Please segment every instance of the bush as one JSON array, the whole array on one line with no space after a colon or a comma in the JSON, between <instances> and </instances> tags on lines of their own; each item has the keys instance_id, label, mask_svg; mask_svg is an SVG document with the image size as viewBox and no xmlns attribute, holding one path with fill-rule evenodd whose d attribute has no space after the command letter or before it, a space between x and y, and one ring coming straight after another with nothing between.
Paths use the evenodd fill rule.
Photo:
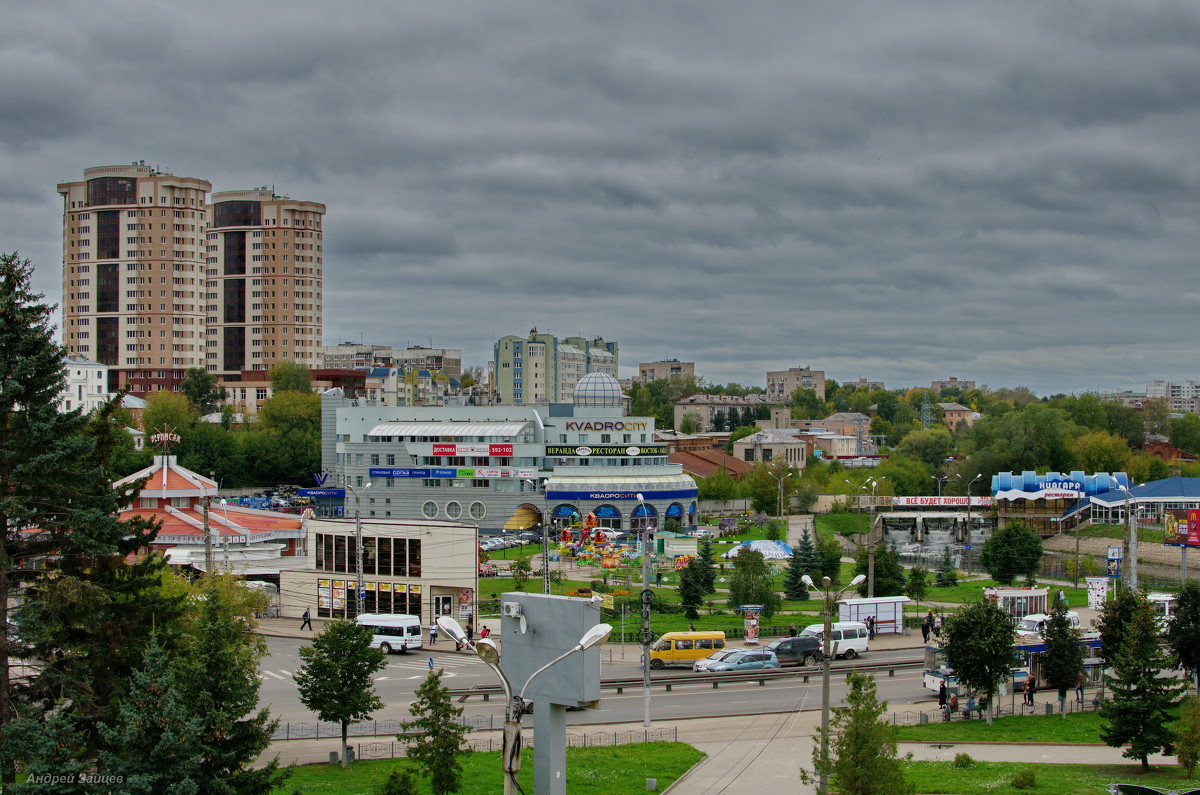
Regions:
<instances>
[{"instance_id":1,"label":"bush","mask_svg":"<svg viewBox=\"0 0 1200 795\"><path fill-rule=\"evenodd\" d=\"M975 766L975 761L968 753L957 753L952 764L954 768L961 769L969 768Z\"/></svg>"},{"instance_id":2,"label":"bush","mask_svg":"<svg viewBox=\"0 0 1200 795\"><path fill-rule=\"evenodd\" d=\"M416 776L410 768L399 768L391 771L386 779L374 791L374 795L417 795L421 790Z\"/></svg>"},{"instance_id":3,"label":"bush","mask_svg":"<svg viewBox=\"0 0 1200 795\"><path fill-rule=\"evenodd\" d=\"M1036 779L1034 771L1030 769L1025 769L1014 774L1010 782L1011 786L1016 789L1029 789L1036 786Z\"/></svg>"}]
</instances>

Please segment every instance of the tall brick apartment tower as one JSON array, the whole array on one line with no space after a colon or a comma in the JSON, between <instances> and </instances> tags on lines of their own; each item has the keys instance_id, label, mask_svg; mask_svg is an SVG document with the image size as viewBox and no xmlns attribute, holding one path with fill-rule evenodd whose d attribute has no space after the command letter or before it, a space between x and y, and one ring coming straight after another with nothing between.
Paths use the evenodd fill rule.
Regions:
<instances>
[{"instance_id":1,"label":"tall brick apartment tower","mask_svg":"<svg viewBox=\"0 0 1200 795\"><path fill-rule=\"evenodd\" d=\"M128 384L135 394L175 388L187 368L205 365L206 321L204 305L204 230L207 216L206 197L212 186L207 180L175 176L142 163L125 166L102 166L85 169L83 181L58 184L58 191L63 197L63 341L70 353L109 365L109 390Z\"/></svg>"}]
</instances>

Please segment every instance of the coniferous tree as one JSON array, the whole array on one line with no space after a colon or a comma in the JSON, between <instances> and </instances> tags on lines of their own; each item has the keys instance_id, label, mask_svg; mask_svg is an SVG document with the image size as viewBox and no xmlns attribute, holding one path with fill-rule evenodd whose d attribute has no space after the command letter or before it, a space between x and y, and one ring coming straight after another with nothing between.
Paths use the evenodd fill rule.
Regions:
<instances>
[{"instance_id":1,"label":"coniferous tree","mask_svg":"<svg viewBox=\"0 0 1200 795\"><path fill-rule=\"evenodd\" d=\"M88 560L106 556L124 557L151 542L157 526L145 521L122 522L117 514L140 491L141 483L113 490L110 463L111 449L104 440L84 432L88 420L78 412L58 412L58 397L65 380L63 348L54 341L53 308L30 288L33 265L15 254L0 254L0 621L9 626L11 598L26 587L61 577L61 563L70 562L83 572L89 568ZM13 731L20 733L19 721L58 720L51 733L67 725L87 736L94 748L95 726L53 710L70 684L79 685L71 693L86 693L82 682L52 682L58 672L53 666L14 688L12 657L34 654L24 633L35 630L34 621L20 620L16 648L6 639L0 646L0 781L13 782L15 752L6 746ZM73 707L72 694L64 700Z\"/></svg>"},{"instance_id":2,"label":"coniferous tree","mask_svg":"<svg viewBox=\"0 0 1200 795\"><path fill-rule=\"evenodd\" d=\"M1200 699L1195 696L1186 696L1180 708L1180 718L1175 727L1176 741L1176 750L1178 762L1185 770L1189 779L1193 777L1194 771L1200 760Z\"/></svg>"},{"instance_id":3,"label":"coniferous tree","mask_svg":"<svg viewBox=\"0 0 1200 795\"><path fill-rule=\"evenodd\" d=\"M1174 754L1171 722L1182 693L1186 690L1186 683L1159 675L1169 664L1169 656L1160 648L1157 621L1153 606L1139 595L1132 616L1125 628L1124 644L1111 658L1111 675L1106 675L1105 680L1111 691L1111 697L1101 704L1100 712L1105 723L1101 725L1100 737L1110 747L1123 748L1122 756L1140 761L1143 771L1149 769L1148 756L1161 750L1166 755Z\"/></svg>"},{"instance_id":4,"label":"coniferous tree","mask_svg":"<svg viewBox=\"0 0 1200 795\"><path fill-rule=\"evenodd\" d=\"M813 751L814 772L802 771L802 778L808 783L814 783L823 772L829 776L830 784L846 795L905 795L913 791L912 785L904 778L902 760L898 758L895 730L884 718L889 704L878 700L874 676L850 672L846 677L849 688L846 698L847 706L834 708L827 741L829 755L826 759L821 755L820 730Z\"/></svg>"},{"instance_id":5,"label":"coniferous tree","mask_svg":"<svg viewBox=\"0 0 1200 795\"><path fill-rule=\"evenodd\" d=\"M874 557L874 595L878 597L899 595L903 592L905 581L904 569L894 548L884 544L876 546ZM869 552L866 548L860 550L856 558L856 574L869 575L870 567ZM869 592L869 581L865 580L857 589L861 597L866 597Z\"/></svg>"},{"instance_id":6,"label":"coniferous tree","mask_svg":"<svg viewBox=\"0 0 1200 795\"><path fill-rule=\"evenodd\" d=\"M909 569L907 575L907 581L903 593L919 605L926 598L928 591L928 572L923 566L917 565Z\"/></svg>"},{"instance_id":7,"label":"coniferous tree","mask_svg":"<svg viewBox=\"0 0 1200 795\"><path fill-rule=\"evenodd\" d=\"M460 721L463 709L454 705L447 688L441 683L442 670L429 674L417 690L409 711L414 720L403 723L403 733L396 736L399 741L408 745L407 757L424 767L430 779L431 789L435 795L456 792L461 785L462 769L462 756L467 750L465 739L470 730Z\"/></svg>"},{"instance_id":8,"label":"coniferous tree","mask_svg":"<svg viewBox=\"0 0 1200 795\"><path fill-rule=\"evenodd\" d=\"M697 557L703 595L712 594L716 592L715 586L717 573L715 567L716 562L714 548L711 540L705 539L700 542Z\"/></svg>"},{"instance_id":9,"label":"coniferous tree","mask_svg":"<svg viewBox=\"0 0 1200 795\"><path fill-rule=\"evenodd\" d=\"M204 583L199 614L184 641L181 652L181 687L202 723L200 739L203 747L202 773L199 779L201 793L268 794L290 774L290 770L280 770L277 758L261 767L253 767L266 749L279 722L271 718L269 708L257 709L261 681L258 675L259 664L266 650L262 636L255 632L247 609L237 601L236 586L231 581L210 577Z\"/></svg>"},{"instance_id":10,"label":"coniferous tree","mask_svg":"<svg viewBox=\"0 0 1200 795\"><path fill-rule=\"evenodd\" d=\"M383 707L383 702L376 696L373 675L386 665L386 656L382 650L371 646L371 629L343 619L328 623L324 631L314 637L312 645L301 647L300 652L302 663L294 678L303 704L325 721L341 723L342 767L349 766L345 751L349 722L367 718L372 712Z\"/></svg>"},{"instance_id":11,"label":"coniferous tree","mask_svg":"<svg viewBox=\"0 0 1200 795\"><path fill-rule=\"evenodd\" d=\"M817 540L817 553L820 560L820 572L823 577L829 577L832 585L838 585L840 580L842 549L840 544L836 538L831 537Z\"/></svg>"},{"instance_id":12,"label":"coniferous tree","mask_svg":"<svg viewBox=\"0 0 1200 795\"><path fill-rule=\"evenodd\" d=\"M1083 670L1083 649L1080 644L1080 632L1071 626L1068 619L1066 603L1056 596L1043 633L1045 648L1041 659L1042 681L1058 692L1060 713L1065 720L1065 703L1067 691L1076 685Z\"/></svg>"},{"instance_id":13,"label":"coniferous tree","mask_svg":"<svg viewBox=\"0 0 1200 795\"><path fill-rule=\"evenodd\" d=\"M693 557L691 561L681 570L678 591L679 599L685 610L686 617L690 620L694 620L699 617L698 607L702 604L704 594L702 565L697 557Z\"/></svg>"},{"instance_id":14,"label":"coniferous tree","mask_svg":"<svg viewBox=\"0 0 1200 795\"><path fill-rule=\"evenodd\" d=\"M1128 628L1138 608L1138 595L1124 587L1119 587L1104 605L1094 623L1099 633L1101 642L1100 651L1107 663L1111 664L1117 652L1125 647Z\"/></svg>"},{"instance_id":15,"label":"coniferous tree","mask_svg":"<svg viewBox=\"0 0 1200 795\"><path fill-rule=\"evenodd\" d=\"M816 549L807 528L802 531L802 539L795 545L784 580L784 592L789 599L804 600L808 599L808 590L801 578L806 574L816 579L820 577L820 567Z\"/></svg>"},{"instance_id":16,"label":"coniferous tree","mask_svg":"<svg viewBox=\"0 0 1200 795\"><path fill-rule=\"evenodd\" d=\"M941 587L952 587L956 585L958 580L958 573L952 558L948 545L944 550L941 562L938 569L935 579L936 586Z\"/></svg>"},{"instance_id":17,"label":"coniferous tree","mask_svg":"<svg viewBox=\"0 0 1200 795\"><path fill-rule=\"evenodd\" d=\"M104 774L121 777L124 792L134 795L192 795L200 792L199 772L205 754L201 742L203 721L178 687L172 661L154 633L146 650L144 667L131 676L128 693L120 701L115 724L101 727L101 733L111 750L101 751Z\"/></svg>"}]
</instances>

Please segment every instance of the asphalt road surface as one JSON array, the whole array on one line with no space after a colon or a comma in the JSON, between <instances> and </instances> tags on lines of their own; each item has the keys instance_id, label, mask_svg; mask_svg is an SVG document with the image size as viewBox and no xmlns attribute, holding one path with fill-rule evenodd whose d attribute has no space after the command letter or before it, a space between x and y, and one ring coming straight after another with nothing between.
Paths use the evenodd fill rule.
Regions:
<instances>
[{"instance_id":1,"label":"asphalt road surface","mask_svg":"<svg viewBox=\"0 0 1200 795\"><path fill-rule=\"evenodd\" d=\"M800 671L796 670L796 676L761 686L753 682L724 685L714 690L710 684L686 685L690 672L682 669L654 672L653 679L672 678L674 686L670 694L660 687L652 689L651 717L660 720L820 709L821 681L819 670L808 669L809 681L804 684ZM407 719L413 693L428 674L432 658L434 668L443 670L446 685L455 688L497 684L495 673L479 659L467 654L435 653L390 654L387 667L376 675L376 692L386 706L374 715L378 719ZM316 717L300 703L293 676L300 662L298 650L303 640L267 637L269 655L262 660L260 702L285 722L312 722ZM567 713L569 724L593 724L641 721L643 708L641 688L632 688L620 695L604 690L599 709ZM922 688L922 673L920 665L895 668L895 677L876 673L879 697L890 702L891 711L900 711L917 701L927 706L936 696ZM625 660L621 661L619 646L609 646L604 649L606 660L611 652L612 662L605 662L601 674L606 678L640 676L637 648L627 647ZM499 722L503 712L502 698L485 702L475 697L465 703L467 717L494 715ZM831 668L831 701L835 706L841 702L845 689L844 662L836 661ZM863 663L883 664L893 660L912 659L914 650L874 651L860 658Z\"/></svg>"}]
</instances>

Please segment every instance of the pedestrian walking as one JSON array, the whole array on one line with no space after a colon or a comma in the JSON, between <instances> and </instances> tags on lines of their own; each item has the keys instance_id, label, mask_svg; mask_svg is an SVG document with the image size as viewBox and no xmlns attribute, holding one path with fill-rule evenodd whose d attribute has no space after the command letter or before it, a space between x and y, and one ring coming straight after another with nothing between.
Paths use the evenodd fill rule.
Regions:
<instances>
[{"instance_id":1,"label":"pedestrian walking","mask_svg":"<svg viewBox=\"0 0 1200 795\"><path fill-rule=\"evenodd\" d=\"M1025 696L1026 704L1032 707L1035 706L1034 693L1036 686L1036 682L1035 677L1031 674L1027 679L1025 685Z\"/></svg>"},{"instance_id":2,"label":"pedestrian walking","mask_svg":"<svg viewBox=\"0 0 1200 795\"><path fill-rule=\"evenodd\" d=\"M1084 683L1083 674L1080 672L1075 689L1077 703L1082 704L1084 703Z\"/></svg>"},{"instance_id":3,"label":"pedestrian walking","mask_svg":"<svg viewBox=\"0 0 1200 795\"><path fill-rule=\"evenodd\" d=\"M875 618L872 616L867 616L865 622L868 633L868 639L873 640L875 636Z\"/></svg>"},{"instance_id":4,"label":"pedestrian walking","mask_svg":"<svg viewBox=\"0 0 1200 795\"><path fill-rule=\"evenodd\" d=\"M431 645L435 644L437 639L438 631L437 625L434 621L429 628L429 641Z\"/></svg>"},{"instance_id":5,"label":"pedestrian walking","mask_svg":"<svg viewBox=\"0 0 1200 795\"><path fill-rule=\"evenodd\" d=\"M696 630L694 623L689 623L689 631L693 632L697 631Z\"/></svg>"},{"instance_id":6,"label":"pedestrian walking","mask_svg":"<svg viewBox=\"0 0 1200 795\"><path fill-rule=\"evenodd\" d=\"M302 619L302 624L300 628L302 631L306 628L312 631L311 616L311 611L307 607L303 614Z\"/></svg>"},{"instance_id":7,"label":"pedestrian walking","mask_svg":"<svg viewBox=\"0 0 1200 795\"><path fill-rule=\"evenodd\" d=\"M481 639L487 639L490 635L490 629L488 626L484 625L481 629L480 635Z\"/></svg>"},{"instance_id":8,"label":"pedestrian walking","mask_svg":"<svg viewBox=\"0 0 1200 795\"><path fill-rule=\"evenodd\" d=\"M938 703L939 707L944 707L947 703L947 687L944 679L939 686L938 695Z\"/></svg>"},{"instance_id":9,"label":"pedestrian walking","mask_svg":"<svg viewBox=\"0 0 1200 795\"><path fill-rule=\"evenodd\" d=\"M934 619L933 631L935 636L939 639L941 638L943 625L943 617L940 611Z\"/></svg>"},{"instance_id":10,"label":"pedestrian walking","mask_svg":"<svg viewBox=\"0 0 1200 795\"><path fill-rule=\"evenodd\" d=\"M933 618L932 611L931 611L923 618L920 626L923 640L923 643L928 644L929 638L933 624Z\"/></svg>"},{"instance_id":11,"label":"pedestrian walking","mask_svg":"<svg viewBox=\"0 0 1200 795\"><path fill-rule=\"evenodd\" d=\"M465 631L467 643L469 644L473 642L473 638L474 632L472 623L468 623Z\"/></svg>"}]
</instances>

